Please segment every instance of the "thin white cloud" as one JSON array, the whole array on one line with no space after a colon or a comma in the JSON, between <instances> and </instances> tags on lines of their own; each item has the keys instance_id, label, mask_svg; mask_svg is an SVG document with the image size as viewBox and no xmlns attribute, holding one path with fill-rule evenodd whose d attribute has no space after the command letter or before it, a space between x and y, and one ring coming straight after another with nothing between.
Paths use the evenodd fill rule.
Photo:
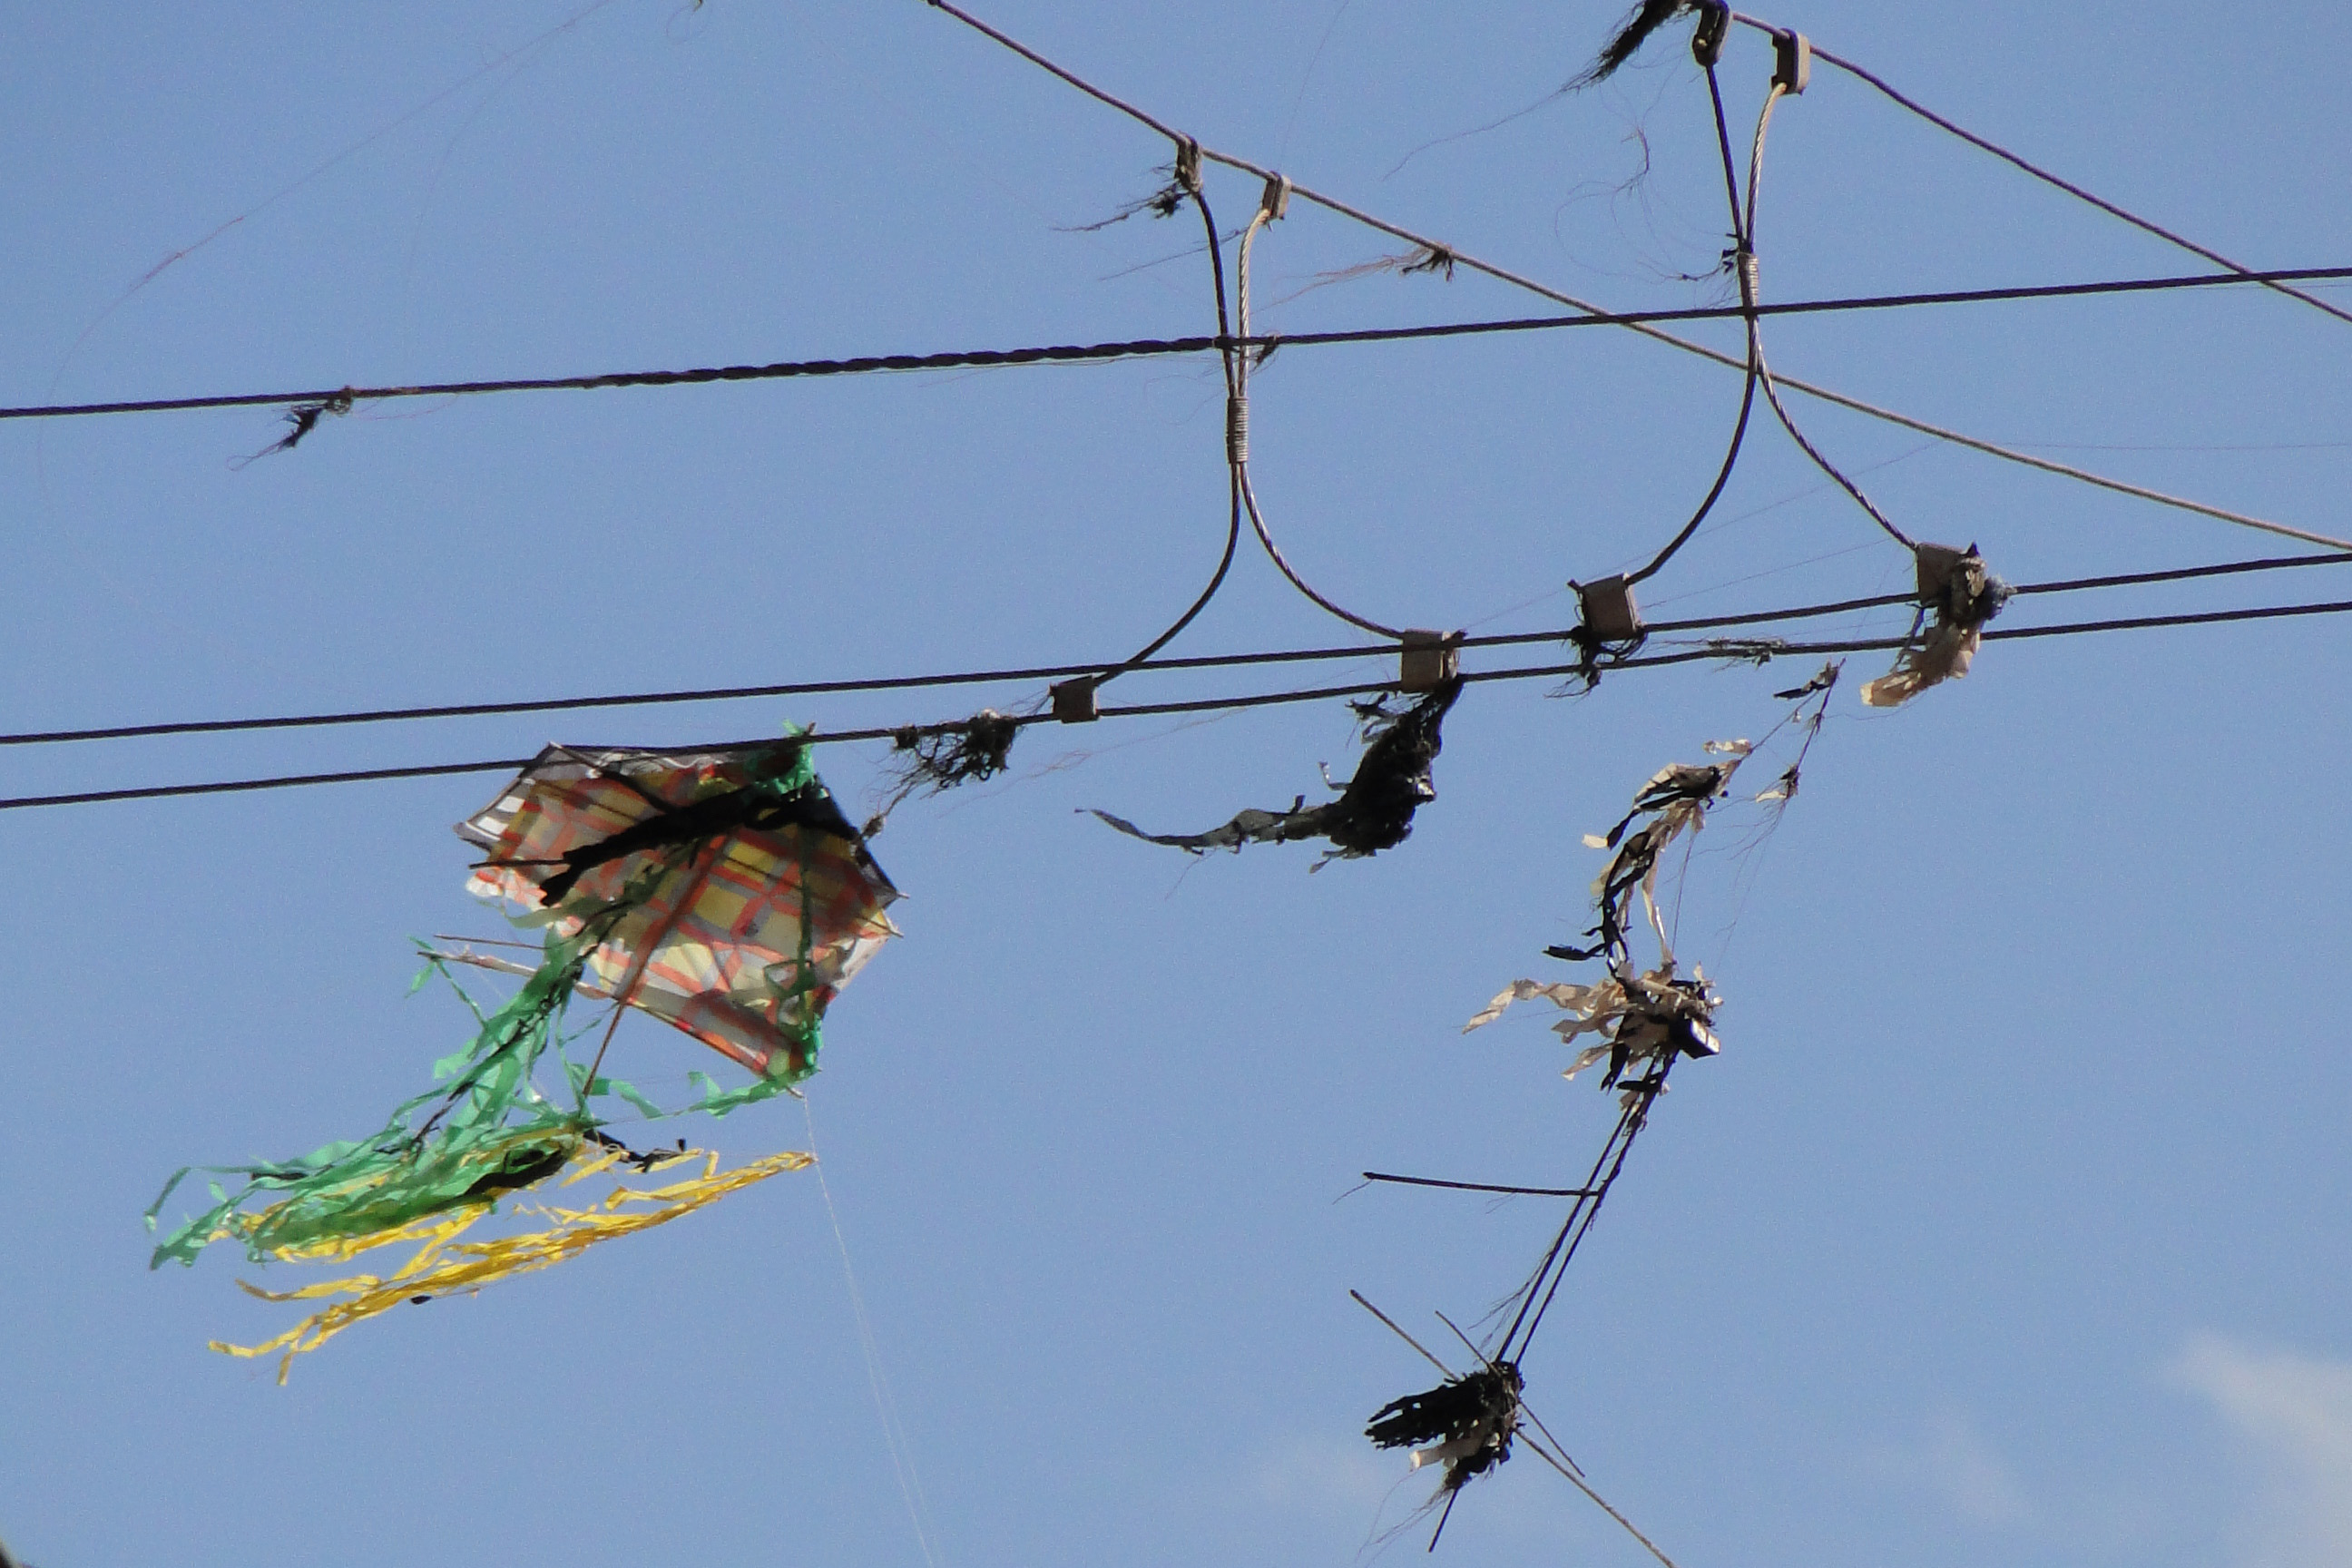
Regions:
<instances>
[{"instance_id":1,"label":"thin white cloud","mask_svg":"<svg viewBox=\"0 0 2352 1568\"><path fill-rule=\"evenodd\" d=\"M2194 1338L2169 1369L2173 1381L2208 1399L2254 1461L2241 1562L2247 1568L2342 1568L2352 1562L2352 1363L2255 1349L2215 1334Z\"/></svg>"},{"instance_id":2,"label":"thin white cloud","mask_svg":"<svg viewBox=\"0 0 2352 1568\"><path fill-rule=\"evenodd\" d=\"M2014 1470L1967 1418L1955 1412L1943 1412L1929 1423L1924 1455L1937 1488L1962 1518L1979 1525L1996 1526L2021 1523L2032 1512Z\"/></svg>"},{"instance_id":3,"label":"thin white cloud","mask_svg":"<svg viewBox=\"0 0 2352 1568\"><path fill-rule=\"evenodd\" d=\"M1915 1489L1933 1496L1958 1519L1979 1527L1994 1528L2022 1524L2033 1516L2033 1508L2013 1468L1968 1416L1957 1410L1944 1409L1927 1418L1916 1436L1883 1445L1874 1456L1874 1468Z\"/></svg>"}]
</instances>

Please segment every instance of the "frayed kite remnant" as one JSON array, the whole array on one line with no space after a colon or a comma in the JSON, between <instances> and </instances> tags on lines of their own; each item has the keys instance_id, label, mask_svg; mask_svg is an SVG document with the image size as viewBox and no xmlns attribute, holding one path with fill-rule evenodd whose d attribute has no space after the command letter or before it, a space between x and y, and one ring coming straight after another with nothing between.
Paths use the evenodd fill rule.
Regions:
<instances>
[{"instance_id":1,"label":"frayed kite remnant","mask_svg":"<svg viewBox=\"0 0 2352 1568\"><path fill-rule=\"evenodd\" d=\"M1711 65L1729 14L1717 0L1645 0L1628 15L1592 64L1567 85L1570 90L1592 86L1611 77L1632 58L1654 33L1678 16L1694 13L1714 13L1702 23L1703 32L1714 22L1712 45L1702 53L1699 40L1694 41L1694 52L1701 55L1702 62Z\"/></svg>"},{"instance_id":2,"label":"frayed kite remnant","mask_svg":"<svg viewBox=\"0 0 2352 1568\"><path fill-rule=\"evenodd\" d=\"M916 795L935 795L968 782L986 781L1007 770L1009 752L1020 731L1019 720L985 708L969 721L938 728L906 727L895 731L889 793L885 803L862 827L865 837L877 835L895 808Z\"/></svg>"},{"instance_id":3,"label":"frayed kite remnant","mask_svg":"<svg viewBox=\"0 0 2352 1568\"><path fill-rule=\"evenodd\" d=\"M1243 844L1326 837L1336 847L1324 859L1361 858L1395 847L1410 836L1415 810L1437 797L1431 769L1442 748L1441 722L1460 692L1463 681L1457 677L1435 686L1407 710L1393 711L1381 700L1355 705L1368 745L1358 769L1336 800L1310 808L1300 795L1286 813L1246 808L1221 827L1196 835L1152 835L1120 817L1097 809L1094 814L1117 830L1150 842L1179 847L1197 855L1213 848L1239 849Z\"/></svg>"},{"instance_id":4,"label":"frayed kite remnant","mask_svg":"<svg viewBox=\"0 0 2352 1568\"><path fill-rule=\"evenodd\" d=\"M1518 980L1500 993L1464 1026L1465 1034L1496 1020L1517 1001L1549 999L1570 1015L1551 1026L1566 1044L1587 1033L1598 1036L1601 1042L1583 1048L1562 1075L1570 1079L1606 1058L1609 1065L1600 1085L1605 1091L1622 1085L1622 1107L1631 1113L1638 1101L1664 1091L1665 1070L1680 1057L1700 1058L1719 1055L1722 1046L1713 1028L1714 1012L1721 1001L1700 970L1686 979L1677 977L1670 963L1639 975L1629 965L1613 963L1610 973L1593 985ZM1551 949L1552 956L1568 956L1560 949Z\"/></svg>"},{"instance_id":5,"label":"frayed kite remnant","mask_svg":"<svg viewBox=\"0 0 2352 1568\"><path fill-rule=\"evenodd\" d=\"M1451 1376L1437 1387L1394 1400L1373 1415L1365 1434L1379 1447L1413 1447L1412 1468L1442 1462L1445 1467L1442 1492L1457 1492L1467 1481L1507 1459L1520 1420L1522 1380L1517 1365L1502 1360L1459 1377Z\"/></svg>"},{"instance_id":6,"label":"frayed kite remnant","mask_svg":"<svg viewBox=\"0 0 2352 1568\"><path fill-rule=\"evenodd\" d=\"M1615 850L1593 886L1600 921L1586 933L1598 939L1591 947L1556 946L1546 949L1549 955L1574 962L1607 955L1614 964L1625 958L1633 896L1640 892L1650 922L1671 965L1671 949L1654 900L1659 858L1676 837L1703 825L1707 806L1723 795L1732 776L1753 750L1748 741L1709 742L1705 749L1727 759L1713 764L1671 764L1654 774L1634 797L1632 811L1604 837L1587 836L1588 847ZM1653 819L1629 835L1633 822L1646 814Z\"/></svg>"},{"instance_id":7,"label":"frayed kite remnant","mask_svg":"<svg viewBox=\"0 0 2352 1568\"><path fill-rule=\"evenodd\" d=\"M259 451L232 462L230 467L239 469L263 457L293 449L310 433L324 416L347 416L355 405L352 391L346 390L328 397L295 405L282 416L291 429L282 438Z\"/></svg>"},{"instance_id":8,"label":"frayed kite remnant","mask_svg":"<svg viewBox=\"0 0 2352 1568\"><path fill-rule=\"evenodd\" d=\"M1922 546L1920 612L1909 640L1890 673L1864 684L1860 694L1867 706L1885 708L1899 706L1930 687L1967 676L1980 643L1981 627L2000 613L2014 592L2007 583L1990 573L1973 543L1966 552L1952 552L1943 547ZM1924 641L1916 641L1920 625L1931 612L1935 619ZM1946 559L1936 561L1927 553L1937 551Z\"/></svg>"}]
</instances>

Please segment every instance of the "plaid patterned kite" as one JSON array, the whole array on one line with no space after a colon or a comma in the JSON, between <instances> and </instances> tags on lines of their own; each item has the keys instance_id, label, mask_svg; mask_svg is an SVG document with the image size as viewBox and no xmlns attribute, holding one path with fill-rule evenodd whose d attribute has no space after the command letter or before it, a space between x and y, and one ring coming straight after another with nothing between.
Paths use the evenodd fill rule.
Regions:
<instances>
[{"instance_id":1,"label":"plaid patterned kite","mask_svg":"<svg viewBox=\"0 0 2352 1568\"><path fill-rule=\"evenodd\" d=\"M764 1078L795 1083L814 1070L820 1017L835 994L888 938L898 934L884 911L898 895L801 754L791 743L768 753L549 747L488 807L457 826L460 837L486 851L467 891L524 907L569 939L654 866L667 866L651 889L594 946L577 988L584 995L623 1001L669 1023ZM529 973L530 967L467 949L445 956L488 968Z\"/></svg>"},{"instance_id":2,"label":"plaid patterned kite","mask_svg":"<svg viewBox=\"0 0 2352 1568\"><path fill-rule=\"evenodd\" d=\"M342 1261L387 1244L415 1243L421 1250L390 1276L362 1275L282 1292L246 1289L270 1300L328 1301L295 1328L257 1346L213 1345L238 1356L281 1352L280 1382L293 1358L359 1320L558 1262L600 1242L664 1223L811 1158L784 1152L721 1173L716 1157L678 1147L635 1153L608 1133L599 1101L617 1096L651 1119L671 1115L626 1084L569 1059L562 1015L575 993L636 1007L705 1042L758 1075L746 1086L708 1089L688 1110L718 1114L782 1092L814 1070L823 1014L839 990L895 931L884 910L898 895L811 768L804 742L790 740L764 747L688 752L550 747L458 834L485 852L468 889L525 908L517 923L547 928L536 966L475 952L425 951L429 973L457 961L525 976L518 994L490 1012L474 1008L479 1028L470 1044L435 1065L436 1087L401 1104L373 1137L329 1144L302 1158L208 1170L246 1181L162 1236L152 1262L190 1262L213 1241L238 1242L250 1260ZM705 1160L703 1175L649 1190L621 1186L593 1209L544 1210L550 1229L480 1242L457 1239L510 1196L628 1167L644 1173L691 1157ZM557 1066L567 1097L551 1096L536 1080L541 1067ZM149 1209L149 1226L184 1177L183 1169Z\"/></svg>"}]
</instances>

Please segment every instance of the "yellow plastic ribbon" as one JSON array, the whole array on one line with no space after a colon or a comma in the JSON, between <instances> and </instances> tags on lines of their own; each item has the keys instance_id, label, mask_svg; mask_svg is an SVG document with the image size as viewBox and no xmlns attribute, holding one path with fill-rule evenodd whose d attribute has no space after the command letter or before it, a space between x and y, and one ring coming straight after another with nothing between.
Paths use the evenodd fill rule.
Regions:
<instances>
[{"instance_id":1,"label":"yellow plastic ribbon","mask_svg":"<svg viewBox=\"0 0 2352 1568\"><path fill-rule=\"evenodd\" d=\"M544 1231L484 1242L458 1242L457 1238L491 1210L488 1203L390 1231L319 1245L284 1255L310 1258L341 1258L394 1240L422 1239L424 1246L390 1277L358 1275L281 1293L238 1281L247 1293L268 1301L316 1300L342 1296L286 1332L254 1347L211 1341L211 1350L247 1359L283 1352L278 1381L286 1383L294 1355L316 1349L342 1330L404 1302L477 1289L504 1279L558 1264L604 1241L651 1229L782 1172L805 1169L815 1162L812 1153L785 1151L719 1173L716 1152L691 1150L683 1157L705 1161L701 1175L656 1188L617 1187L593 1207L582 1210L532 1209L557 1223ZM602 1151L566 1174L565 1186L610 1168L622 1157L619 1151Z\"/></svg>"}]
</instances>

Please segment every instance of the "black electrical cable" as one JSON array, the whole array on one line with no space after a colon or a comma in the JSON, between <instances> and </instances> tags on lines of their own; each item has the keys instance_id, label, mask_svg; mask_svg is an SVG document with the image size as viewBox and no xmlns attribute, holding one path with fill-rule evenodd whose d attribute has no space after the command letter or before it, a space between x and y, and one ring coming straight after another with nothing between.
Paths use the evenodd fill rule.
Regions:
<instances>
[{"instance_id":1,"label":"black electrical cable","mask_svg":"<svg viewBox=\"0 0 2352 1568\"><path fill-rule=\"evenodd\" d=\"M1006 684L1085 676L1106 668L1100 663L1072 663L904 677L652 691L561 699L424 706L275 717L196 721L0 734L0 747L255 731L791 697L860 694L982 684ZM2161 584L2318 565L2352 564L2352 552L2276 557L2015 586L2019 596ZM1799 620L1916 603L1910 594L1890 594L1808 605L1650 624L1644 631L1661 636ZM1159 672L1392 657L1394 646L1358 646L1147 659L1129 668ZM1467 649L1564 641L1573 628L1463 637L1456 646Z\"/></svg>"},{"instance_id":2,"label":"black electrical cable","mask_svg":"<svg viewBox=\"0 0 2352 1568\"><path fill-rule=\"evenodd\" d=\"M400 399L524 392L654 387L864 374L1097 362L1255 349L1364 344L1606 326L1631 327L1745 318L1743 306L1612 312L1588 307L1580 314L1286 334L1195 336L986 350L965 350L543 377L524 377L0 407L0 421L286 405L350 399L354 404ZM2161 292L2296 280L2352 280L2352 267L2137 278L2084 282L1833 298L1755 307L1759 316L1848 313L1926 307ZM1816 390L1781 377L1782 384L1811 394Z\"/></svg>"},{"instance_id":3,"label":"black electrical cable","mask_svg":"<svg viewBox=\"0 0 2352 1568\"><path fill-rule=\"evenodd\" d=\"M1693 537L1724 492L1740 455L1752 414L1761 365L1755 323L1756 299L1753 269L1743 264L1750 250L1748 226L1753 214L1743 212L1738 192L1736 168L1728 140L1727 121L1715 67L1710 61L1705 68L1718 139L1732 225L1732 259L1741 300L1741 315L1747 325L1749 352L1738 416L1728 446L1714 482L1687 522L1648 563L1626 577L1627 586L1636 585L1656 574Z\"/></svg>"},{"instance_id":4,"label":"black electrical cable","mask_svg":"<svg viewBox=\"0 0 2352 1568\"><path fill-rule=\"evenodd\" d=\"M2003 460L2139 499L2336 549L2352 548L2352 542L2330 538L2158 491L1987 441L1786 374L1774 376L1777 386ZM1267 181L1284 179L1293 196L1445 258L1450 262L1595 318L1612 315L1597 305L1342 202L1250 161L1201 144L1201 157ZM1166 137L1181 140L1180 134L1154 117L1096 86L946 0L929 0L929 4L1076 89ZM1617 317L1614 323L1681 351L1745 373L1747 361L1662 330L1649 321ZM2240 281L2276 280L2263 274Z\"/></svg>"},{"instance_id":5,"label":"black electrical cable","mask_svg":"<svg viewBox=\"0 0 2352 1568\"><path fill-rule=\"evenodd\" d=\"M1240 475L1229 472L1229 529L1218 565L1205 587L1178 619L1126 660L1091 678L1097 689L1116 678L1143 666L1150 658L1185 630L1222 590L1237 552L1244 500ZM1177 182L1198 208L1207 232L1218 330L1215 340L1230 395L1236 383L1235 352L1231 335L1220 240L1198 176L1198 150L1195 143L1178 142L1175 171Z\"/></svg>"},{"instance_id":6,"label":"black electrical cable","mask_svg":"<svg viewBox=\"0 0 2352 1568\"><path fill-rule=\"evenodd\" d=\"M1588 1194L1576 1199L1549 1250L1517 1294L1518 1307L1490 1360L1517 1362L1522 1355L1583 1237L1590 1230L1638 1134L1646 1124L1652 1096L1632 1093L1581 1190ZM1672 1063L1672 1058L1659 1074L1661 1084Z\"/></svg>"},{"instance_id":7,"label":"black electrical cable","mask_svg":"<svg viewBox=\"0 0 2352 1568\"><path fill-rule=\"evenodd\" d=\"M263 789L517 770L530 759L496 760L109 790L0 799L0 810L241 792ZM1697 647L1612 661L1602 667L1612 671L1653 668L1705 661L1766 662L1777 658L1896 649L1907 645L1906 637L1797 643L1778 639L1717 639ZM2034 638L2352 613L2352 601L2133 617L1985 631L1984 641ZM1101 708L1099 718L1134 718L1233 710L1396 691L1399 682L1387 680L1299 690ZM910 731L918 735L956 732L964 727L956 721L931 725L887 727L809 734L808 744L896 739ZM1576 677L1590 674L1590 665L1580 662L1463 673L1465 683ZM775 745L778 738L770 736L696 748L719 751ZM1055 721L1050 713L1012 716L1016 726ZM1349 649L1354 655L1391 653L1393 649ZM1522 637L1494 641L1526 641Z\"/></svg>"}]
</instances>

